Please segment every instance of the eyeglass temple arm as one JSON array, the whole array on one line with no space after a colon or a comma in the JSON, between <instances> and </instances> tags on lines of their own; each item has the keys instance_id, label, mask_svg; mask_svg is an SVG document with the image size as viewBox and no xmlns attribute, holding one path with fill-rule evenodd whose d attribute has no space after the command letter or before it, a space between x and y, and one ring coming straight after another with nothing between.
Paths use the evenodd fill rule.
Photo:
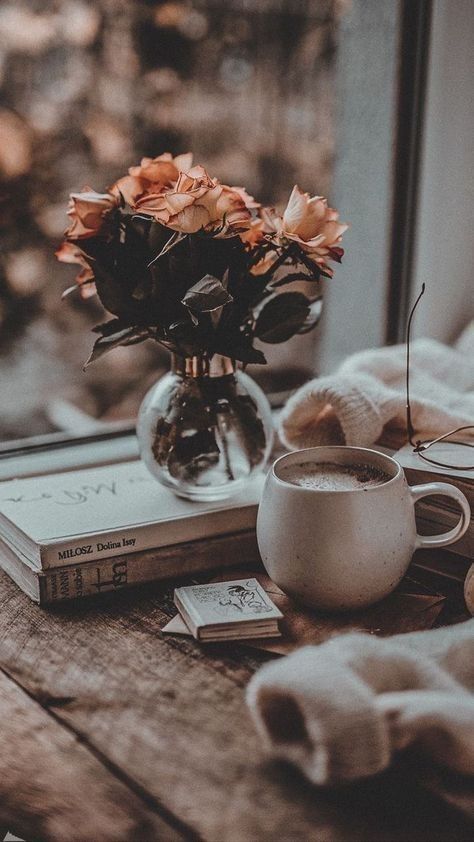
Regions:
<instances>
[{"instance_id":1,"label":"eyeglass temple arm","mask_svg":"<svg viewBox=\"0 0 474 842\"><path fill-rule=\"evenodd\" d=\"M416 442L414 439L415 431L412 423L410 399L410 382L409 378L410 374L410 349L411 327L413 318L418 304L425 291L425 283L423 283L419 294L412 308L407 322L406 339L407 352L406 353L406 410L407 432L410 444L416 449L421 449L420 442Z\"/></svg>"},{"instance_id":2,"label":"eyeglass temple arm","mask_svg":"<svg viewBox=\"0 0 474 842\"><path fill-rule=\"evenodd\" d=\"M453 435L458 433L469 429L474 431L474 425L465 425L460 427L453 429L446 433L439 436L431 441L425 445L421 445L418 441L418 450L426 450L433 445L442 441L443 441ZM472 444L468 446L473 446Z\"/></svg>"}]
</instances>

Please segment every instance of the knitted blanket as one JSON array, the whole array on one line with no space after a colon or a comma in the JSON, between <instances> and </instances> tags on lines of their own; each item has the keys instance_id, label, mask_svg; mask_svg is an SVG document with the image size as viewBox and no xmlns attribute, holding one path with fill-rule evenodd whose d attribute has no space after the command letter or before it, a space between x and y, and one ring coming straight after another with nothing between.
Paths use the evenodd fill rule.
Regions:
<instances>
[{"instance_id":1,"label":"knitted blanket","mask_svg":"<svg viewBox=\"0 0 474 842\"><path fill-rule=\"evenodd\" d=\"M334 374L312 380L299 389L289 400L280 417L280 437L291 450L319 445L342 444L357 446L370 446L379 439L385 427L406 430L406 345L398 345L360 352L348 358ZM422 438L435 437L461 425L474 424L474 321L466 329L453 347L446 346L434 340L420 339L412 342L410 371L412 419L417 434Z\"/></svg>"},{"instance_id":2,"label":"knitted blanket","mask_svg":"<svg viewBox=\"0 0 474 842\"><path fill-rule=\"evenodd\" d=\"M455 626L383 638L356 633L339 636L319 646L305 647L280 660L265 665L249 683L247 699L254 721L270 755L294 763L314 784L329 785L374 775L386 769L397 755L409 749L420 758L419 773L426 785L474 820L474 619Z\"/></svg>"}]
</instances>

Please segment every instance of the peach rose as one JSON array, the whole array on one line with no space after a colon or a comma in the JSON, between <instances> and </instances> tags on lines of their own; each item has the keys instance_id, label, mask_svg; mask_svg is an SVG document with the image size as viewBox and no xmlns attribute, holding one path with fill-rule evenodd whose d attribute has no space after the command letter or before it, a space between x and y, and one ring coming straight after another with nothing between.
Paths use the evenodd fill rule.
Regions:
<instances>
[{"instance_id":1,"label":"peach rose","mask_svg":"<svg viewBox=\"0 0 474 842\"><path fill-rule=\"evenodd\" d=\"M77 245L67 242L63 242L59 249L54 254L60 262L72 264L76 264L83 267L74 280L78 286L81 297L85 299L92 297L96 292L96 288L93 282L94 278L94 274L86 259L84 252ZM63 297L75 288L71 287L63 293Z\"/></svg>"},{"instance_id":2,"label":"peach rose","mask_svg":"<svg viewBox=\"0 0 474 842\"><path fill-rule=\"evenodd\" d=\"M327 200L322 197L310 197L308 193L304 193L295 185L282 218L280 232L281 236L298 244L320 268L322 272L332 277L333 271L327 263L328 258L339 262L344 252L340 245L343 234L350 226L339 222L339 215L337 211L328 207Z\"/></svg>"},{"instance_id":3,"label":"peach rose","mask_svg":"<svg viewBox=\"0 0 474 842\"><path fill-rule=\"evenodd\" d=\"M127 203L132 206L144 192L154 192L165 186L170 186L178 180L180 172L186 172L192 167L193 153L187 153L174 157L169 153L164 153L160 156L153 158L144 157L141 161L140 165L129 168L128 175L118 180L111 189L114 194L119 191Z\"/></svg>"},{"instance_id":4,"label":"peach rose","mask_svg":"<svg viewBox=\"0 0 474 842\"><path fill-rule=\"evenodd\" d=\"M250 230L240 235L242 240L251 248L256 246L268 239L276 236L281 230L282 219L273 208L260 206L258 210L258 217L252 220ZM260 275L266 273L278 256L276 251L272 250L266 252L265 256L255 265L250 270L253 275Z\"/></svg>"},{"instance_id":5,"label":"peach rose","mask_svg":"<svg viewBox=\"0 0 474 842\"><path fill-rule=\"evenodd\" d=\"M222 236L233 236L236 228L246 228L250 225L251 214L239 193L211 178L202 166L195 166L187 173L181 172L175 185L170 188L165 188L142 195L134 204L134 209L151 216L162 225L185 234L195 233L200 230L213 231L223 226Z\"/></svg>"},{"instance_id":6,"label":"peach rose","mask_svg":"<svg viewBox=\"0 0 474 842\"><path fill-rule=\"evenodd\" d=\"M261 208L261 204L252 196L248 194L245 188L237 186L232 186L231 189L236 193L237 193L243 202L246 208L250 210L257 210Z\"/></svg>"},{"instance_id":7,"label":"peach rose","mask_svg":"<svg viewBox=\"0 0 474 842\"><path fill-rule=\"evenodd\" d=\"M87 186L79 193L71 193L67 214L71 219L71 224L65 233L66 238L73 240L87 238L99 235L103 228L107 215L119 206L119 197L109 193L99 194Z\"/></svg>"},{"instance_id":8,"label":"peach rose","mask_svg":"<svg viewBox=\"0 0 474 842\"><path fill-rule=\"evenodd\" d=\"M264 241L264 221L260 218L251 219L249 228L240 233L240 238L250 250L260 243Z\"/></svg>"},{"instance_id":9,"label":"peach rose","mask_svg":"<svg viewBox=\"0 0 474 842\"><path fill-rule=\"evenodd\" d=\"M250 250L263 240L263 221L259 216L255 216L255 212L259 213L261 206L243 187L233 186L230 189L239 196L245 207L250 213L250 219L247 218L242 225L243 230L239 231L239 236Z\"/></svg>"},{"instance_id":10,"label":"peach rose","mask_svg":"<svg viewBox=\"0 0 474 842\"><path fill-rule=\"evenodd\" d=\"M187 172L192 168L193 157L193 153L185 153L174 157L169 153L164 153L156 158L143 158L139 166L131 167L129 171L130 176L141 178L152 183L170 184L176 181L180 172Z\"/></svg>"},{"instance_id":11,"label":"peach rose","mask_svg":"<svg viewBox=\"0 0 474 842\"><path fill-rule=\"evenodd\" d=\"M255 203L258 209L258 216L252 219L249 230L239 235L249 249L251 249L267 240L271 240L278 235L281 230L282 221L282 217L277 214L273 207L264 207ZM265 273L276 259L278 255L274 250L266 252L265 256L256 264L250 270L253 275L260 275Z\"/></svg>"},{"instance_id":12,"label":"peach rose","mask_svg":"<svg viewBox=\"0 0 474 842\"><path fill-rule=\"evenodd\" d=\"M225 185L217 185L221 190L220 195L216 202L215 209L213 213L214 219L211 219L210 228L214 227L224 225L223 236L231 236L235 233L243 234L250 227L252 219L250 209L253 205L246 202L254 202L253 197L250 197L243 188L239 188L229 187Z\"/></svg>"}]
</instances>

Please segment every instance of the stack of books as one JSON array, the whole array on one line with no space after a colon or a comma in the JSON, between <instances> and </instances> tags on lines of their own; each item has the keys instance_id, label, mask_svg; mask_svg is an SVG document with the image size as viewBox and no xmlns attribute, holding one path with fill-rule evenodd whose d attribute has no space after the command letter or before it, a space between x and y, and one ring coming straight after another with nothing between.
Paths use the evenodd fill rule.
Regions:
<instances>
[{"instance_id":1,"label":"stack of books","mask_svg":"<svg viewBox=\"0 0 474 842\"><path fill-rule=\"evenodd\" d=\"M411 445L407 445L393 455L402 466L409 484L414 485L438 481L447 482L456 486L464 493L471 507L471 518L469 527L464 536L446 549L428 552L421 550L415 554L410 570L417 580L430 587L435 587L461 605L465 602L465 582L474 559L474 470L468 467L456 470L433 465L423 460L414 452ZM436 496L421 499L416 505L416 519L418 532L423 535L431 535L448 531L459 522L460 512L452 498ZM455 445L454 456L460 465L473 465L474 447ZM451 444L449 451L439 456L440 460L448 462L453 459L453 447Z\"/></svg>"},{"instance_id":2,"label":"stack of books","mask_svg":"<svg viewBox=\"0 0 474 842\"><path fill-rule=\"evenodd\" d=\"M121 589L134 585L210 569L241 565L244 560L255 561L258 556L255 535L256 514L264 477L256 477L241 494L230 500L207 503L197 503L178 498L154 480L139 460L124 463L0 482L0 565L33 600L44 604Z\"/></svg>"},{"instance_id":3,"label":"stack of books","mask_svg":"<svg viewBox=\"0 0 474 842\"><path fill-rule=\"evenodd\" d=\"M411 445L407 445L394 454L394 458L401 464L410 485L442 481L454 485L463 492L469 503L471 510L470 526L463 537L449 547L450 552L474 560L474 472L473 468L451 469L433 465L423 460L414 452ZM429 535L445 532L454 527L459 522L460 510L452 498L438 495L421 499L416 505L416 519L420 534ZM461 464L472 465L474 461L474 447L460 445L452 446L446 461L454 457ZM439 460L443 461L442 452Z\"/></svg>"}]
</instances>

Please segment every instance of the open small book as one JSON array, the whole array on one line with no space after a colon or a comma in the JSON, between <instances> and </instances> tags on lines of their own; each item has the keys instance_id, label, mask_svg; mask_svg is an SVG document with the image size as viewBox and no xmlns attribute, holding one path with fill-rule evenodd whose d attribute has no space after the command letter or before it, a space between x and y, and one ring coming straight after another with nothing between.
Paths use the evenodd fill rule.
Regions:
<instances>
[{"instance_id":1,"label":"open small book","mask_svg":"<svg viewBox=\"0 0 474 842\"><path fill-rule=\"evenodd\" d=\"M283 616L263 588L255 578L248 578L239 580L181 587L174 590L174 602L187 626L195 638L204 641L217 641L280 636L278 621Z\"/></svg>"}]
</instances>

